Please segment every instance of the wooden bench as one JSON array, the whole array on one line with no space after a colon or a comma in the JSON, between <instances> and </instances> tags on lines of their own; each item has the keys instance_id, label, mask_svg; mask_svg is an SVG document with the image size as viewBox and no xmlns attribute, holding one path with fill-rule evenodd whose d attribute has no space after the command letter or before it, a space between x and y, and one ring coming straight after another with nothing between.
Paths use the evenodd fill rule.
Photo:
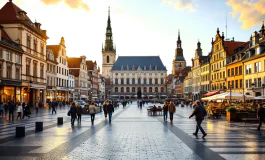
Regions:
<instances>
[{"instance_id":1,"label":"wooden bench","mask_svg":"<svg viewBox=\"0 0 265 160\"><path fill-rule=\"evenodd\" d=\"M243 120L246 124L247 121L259 121L259 118L242 118L242 122Z\"/></svg>"}]
</instances>

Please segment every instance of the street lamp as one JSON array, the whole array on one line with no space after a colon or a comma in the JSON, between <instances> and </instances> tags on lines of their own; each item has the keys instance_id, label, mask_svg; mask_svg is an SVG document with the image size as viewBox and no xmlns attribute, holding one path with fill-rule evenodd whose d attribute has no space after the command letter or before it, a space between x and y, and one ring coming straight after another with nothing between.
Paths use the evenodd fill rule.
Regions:
<instances>
[{"instance_id":1,"label":"street lamp","mask_svg":"<svg viewBox=\"0 0 265 160\"><path fill-rule=\"evenodd\" d=\"M228 86L230 87L230 105L231 103L231 92L232 94L231 90L233 86L232 85Z\"/></svg>"}]
</instances>

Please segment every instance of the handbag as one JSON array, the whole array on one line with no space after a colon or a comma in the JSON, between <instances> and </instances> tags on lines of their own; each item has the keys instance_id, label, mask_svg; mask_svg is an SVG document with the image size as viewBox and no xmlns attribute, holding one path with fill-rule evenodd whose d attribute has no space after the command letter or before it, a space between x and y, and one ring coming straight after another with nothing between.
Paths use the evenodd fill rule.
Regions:
<instances>
[{"instance_id":1,"label":"handbag","mask_svg":"<svg viewBox=\"0 0 265 160\"><path fill-rule=\"evenodd\" d=\"M69 117L71 114L71 110L69 110L67 114Z\"/></svg>"}]
</instances>

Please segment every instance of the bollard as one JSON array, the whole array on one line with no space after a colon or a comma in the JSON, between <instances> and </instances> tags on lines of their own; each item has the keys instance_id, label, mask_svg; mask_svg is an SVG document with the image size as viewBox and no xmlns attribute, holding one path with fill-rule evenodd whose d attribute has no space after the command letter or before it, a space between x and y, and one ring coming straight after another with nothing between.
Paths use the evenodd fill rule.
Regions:
<instances>
[{"instance_id":1,"label":"bollard","mask_svg":"<svg viewBox=\"0 0 265 160\"><path fill-rule=\"evenodd\" d=\"M20 127L16 127L16 137L19 137L17 138L21 137L25 137L25 126L18 126Z\"/></svg>"},{"instance_id":2,"label":"bollard","mask_svg":"<svg viewBox=\"0 0 265 160\"><path fill-rule=\"evenodd\" d=\"M43 122L35 122L35 132L43 131Z\"/></svg>"},{"instance_id":3,"label":"bollard","mask_svg":"<svg viewBox=\"0 0 265 160\"><path fill-rule=\"evenodd\" d=\"M59 125L63 124L63 117L58 117L57 122L58 126Z\"/></svg>"}]
</instances>

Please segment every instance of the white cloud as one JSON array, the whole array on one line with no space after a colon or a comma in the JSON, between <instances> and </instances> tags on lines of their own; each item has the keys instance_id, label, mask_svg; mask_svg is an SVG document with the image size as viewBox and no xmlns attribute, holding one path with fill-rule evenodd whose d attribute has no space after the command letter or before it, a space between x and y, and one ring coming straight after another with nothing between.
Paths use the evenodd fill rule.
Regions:
<instances>
[{"instance_id":1,"label":"white cloud","mask_svg":"<svg viewBox=\"0 0 265 160\"><path fill-rule=\"evenodd\" d=\"M194 11L196 10L193 5L194 0L163 0L162 3L162 4L166 4L173 7L177 9L183 10L187 9L193 12ZM195 5L198 6L198 4Z\"/></svg>"},{"instance_id":2,"label":"white cloud","mask_svg":"<svg viewBox=\"0 0 265 160\"><path fill-rule=\"evenodd\" d=\"M90 10L87 4L85 3L81 0L40 0L47 5L53 5L57 4L61 2L63 2L69 6L70 7L75 9L80 8L85 10L88 11Z\"/></svg>"},{"instance_id":3,"label":"white cloud","mask_svg":"<svg viewBox=\"0 0 265 160\"><path fill-rule=\"evenodd\" d=\"M241 22L242 24L242 29L248 29L253 27L257 25L260 26L263 20L264 22L265 18L265 9L264 11L265 5L265 0L252 1L244 0L228 0L226 4L229 6L231 6L233 10L231 13L231 14L234 19L236 15L240 15L239 16L238 22Z\"/></svg>"}]
</instances>

